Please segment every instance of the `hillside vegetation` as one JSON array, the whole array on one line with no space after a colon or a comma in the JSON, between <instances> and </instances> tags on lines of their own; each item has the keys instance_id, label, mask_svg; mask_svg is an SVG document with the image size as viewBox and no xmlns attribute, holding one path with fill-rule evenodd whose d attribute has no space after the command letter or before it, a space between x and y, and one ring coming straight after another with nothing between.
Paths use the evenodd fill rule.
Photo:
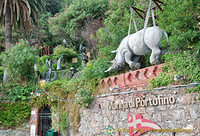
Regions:
<instances>
[{"instance_id":1,"label":"hillside vegetation","mask_svg":"<svg viewBox=\"0 0 200 136\"><path fill-rule=\"evenodd\" d=\"M111 66L110 61L116 56L110 52L117 49L121 41L128 33L130 14L130 6L133 5L143 10L148 7L148 0L94 0L59 0L60 2L55 5L56 0L44 0L45 5L36 24L31 24L31 28L29 32L25 32L18 30L12 30L12 43L5 52L5 35L4 26L2 25L3 30L0 34L0 47L1 51L0 64L0 79L3 80L3 72L6 71L9 73L9 81L5 83L1 83L0 89L1 95L1 100L9 100L9 102L0 102L0 127L15 127L25 120L29 119L31 106L41 108L46 105L52 106L52 112L56 111L60 116L59 125L60 131L65 130L70 117L74 133L78 128L79 120L80 116L78 111L80 107L89 108L95 96L99 94L98 82L103 78L126 71L127 67L121 71L115 71L107 73L103 72ZM157 25L169 34L169 47L163 37L161 47L167 51L162 58L162 63L165 63L164 70L162 74L151 81L152 87L166 86L170 84L186 84L200 81L200 29L199 0L184 0L180 1L174 0L161 0L165 3L162 5L163 11L156 10L156 21ZM55 71L57 66L57 61L61 54L65 54L61 63L62 70L58 73L68 76L61 76L55 81L46 84L41 88L39 85L38 80L47 69L46 64L46 60L52 60L52 70ZM88 62L86 66L81 66L81 54L79 50L80 44L86 47L87 52L91 54ZM142 29L144 25L144 21L134 11L134 15L138 28ZM71 67L78 69L78 78L69 79L69 72ZM150 66L149 59L149 55L143 57L141 61L144 67ZM174 75L183 75L186 77L184 81L176 82L173 79ZM192 90L188 90L188 92L194 91L200 93L200 85ZM35 91L41 90L41 96L36 98ZM76 102L64 101L56 98L71 100L76 100ZM45 90L56 97L52 97L40 89ZM135 33L134 24L131 28L131 33ZM34 71L35 63L38 70ZM77 63L71 60L77 58ZM151 21L148 26L152 26Z\"/></svg>"}]
</instances>

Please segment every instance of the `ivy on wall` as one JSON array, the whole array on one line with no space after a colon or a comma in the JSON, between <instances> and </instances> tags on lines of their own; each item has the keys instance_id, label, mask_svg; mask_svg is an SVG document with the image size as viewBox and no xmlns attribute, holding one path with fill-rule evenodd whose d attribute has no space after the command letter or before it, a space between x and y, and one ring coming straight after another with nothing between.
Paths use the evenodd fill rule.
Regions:
<instances>
[{"instance_id":1,"label":"ivy on wall","mask_svg":"<svg viewBox=\"0 0 200 136\"><path fill-rule=\"evenodd\" d=\"M18 126L19 126L23 123L21 122L27 121L27 119L29 119L31 112L31 106L29 102L15 102L9 103L11 102L4 103L6 102L2 103L1 101L0 106L0 126L3 127L12 128Z\"/></svg>"}]
</instances>

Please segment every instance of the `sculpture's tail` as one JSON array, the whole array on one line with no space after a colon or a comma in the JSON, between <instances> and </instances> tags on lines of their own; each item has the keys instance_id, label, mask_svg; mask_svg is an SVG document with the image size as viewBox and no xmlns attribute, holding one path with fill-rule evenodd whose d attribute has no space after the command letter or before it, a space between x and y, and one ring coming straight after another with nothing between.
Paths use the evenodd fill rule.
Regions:
<instances>
[{"instance_id":1,"label":"sculpture's tail","mask_svg":"<svg viewBox=\"0 0 200 136\"><path fill-rule=\"evenodd\" d=\"M167 35L166 31L162 30L164 35L165 35L167 42L169 48L169 44L168 33Z\"/></svg>"}]
</instances>

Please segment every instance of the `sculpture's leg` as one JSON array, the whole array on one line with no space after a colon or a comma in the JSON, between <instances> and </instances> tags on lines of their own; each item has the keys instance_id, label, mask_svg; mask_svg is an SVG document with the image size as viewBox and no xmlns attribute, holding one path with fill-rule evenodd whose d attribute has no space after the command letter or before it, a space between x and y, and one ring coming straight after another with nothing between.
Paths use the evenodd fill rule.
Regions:
<instances>
[{"instance_id":1,"label":"sculpture's leg","mask_svg":"<svg viewBox=\"0 0 200 136\"><path fill-rule=\"evenodd\" d=\"M133 59L134 64L136 69L142 68L141 67L141 65L139 61L140 60L140 56L135 55Z\"/></svg>"},{"instance_id":2,"label":"sculpture's leg","mask_svg":"<svg viewBox=\"0 0 200 136\"><path fill-rule=\"evenodd\" d=\"M152 53L150 57L150 63L153 64L160 64L160 60L162 51L158 48L154 48L153 50L152 48Z\"/></svg>"},{"instance_id":3,"label":"sculpture's leg","mask_svg":"<svg viewBox=\"0 0 200 136\"><path fill-rule=\"evenodd\" d=\"M126 63L128 63L130 68L132 69L137 68L135 69L139 69L141 65L139 64L141 63L138 63L139 60L137 56L134 56L134 61L132 61L132 57L133 55L131 51L127 51L125 54L125 59Z\"/></svg>"}]
</instances>

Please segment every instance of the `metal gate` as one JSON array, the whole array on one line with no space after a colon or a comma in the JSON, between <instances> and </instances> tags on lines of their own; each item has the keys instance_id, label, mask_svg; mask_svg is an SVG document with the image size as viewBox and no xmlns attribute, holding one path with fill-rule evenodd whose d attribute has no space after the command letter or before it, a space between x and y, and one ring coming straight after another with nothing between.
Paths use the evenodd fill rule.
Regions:
<instances>
[{"instance_id":1,"label":"metal gate","mask_svg":"<svg viewBox=\"0 0 200 136\"><path fill-rule=\"evenodd\" d=\"M38 127L38 135L41 136L46 136L46 132L52 127L52 123L51 116L50 108L49 106L45 106L43 109L39 110L39 114Z\"/></svg>"}]
</instances>

